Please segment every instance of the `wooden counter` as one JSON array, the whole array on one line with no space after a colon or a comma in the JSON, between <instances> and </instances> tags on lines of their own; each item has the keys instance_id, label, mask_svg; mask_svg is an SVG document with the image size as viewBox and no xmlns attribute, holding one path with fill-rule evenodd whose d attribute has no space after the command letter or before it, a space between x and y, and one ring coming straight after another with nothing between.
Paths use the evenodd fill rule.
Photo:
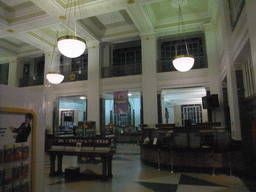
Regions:
<instances>
[{"instance_id":1,"label":"wooden counter","mask_svg":"<svg viewBox=\"0 0 256 192\"><path fill-rule=\"evenodd\" d=\"M213 151L210 149L202 149L180 148L175 148L175 149L159 147L155 147L148 145L141 145L141 158L142 162L165 165L173 166L188 167L198 167L207 168L211 167L220 168L229 167L229 153L228 149L218 150Z\"/></svg>"},{"instance_id":2,"label":"wooden counter","mask_svg":"<svg viewBox=\"0 0 256 192\"><path fill-rule=\"evenodd\" d=\"M141 158L142 162L158 166L158 167L162 166L190 168L230 168L230 145L231 143L229 131L220 128L216 129L205 129L205 127L194 127L193 129L189 128L182 128L160 129L144 129L144 132L149 141L147 144L141 144ZM157 143L152 143L157 137Z\"/></svg>"}]
</instances>

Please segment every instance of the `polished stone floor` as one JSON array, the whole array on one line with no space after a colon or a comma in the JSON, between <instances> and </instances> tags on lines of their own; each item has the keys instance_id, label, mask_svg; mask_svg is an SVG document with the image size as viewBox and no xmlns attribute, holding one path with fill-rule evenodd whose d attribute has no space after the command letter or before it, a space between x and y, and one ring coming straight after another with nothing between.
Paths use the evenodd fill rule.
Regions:
<instances>
[{"instance_id":1,"label":"polished stone floor","mask_svg":"<svg viewBox=\"0 0 256 192\"><path fill-rule=\"evenodd\" d=\"M221 192L248 192L254 191L253 187L248 187L244 180L234 176L224 175L217 175L213 176L209 174L195 173L190 173L184 172L180 173L176 172L172 173L168 170L160 170L156 168L145 165L140 162L140 150L138 144L118 144L117 147L116 152L113 158L113 178L106 181L102 181L96 177L89 178L87 177L71 180L65 179L65 175L49 177L49 159L47 154L45 158L45 176L44 180L45 184L45 191L50 192L77 192L81 191L98 192L104 191L111 192L151 192L155 191L166 192L210 192L216 191ZM93 162L95 163L82 163L84 164L77 163L77 157L72 157L64 156L63 161L63 170L68 167L72 166L75 167L80 167L80 172L92 175L101 174L101 163Z\"/></svg>"}]
</instances>

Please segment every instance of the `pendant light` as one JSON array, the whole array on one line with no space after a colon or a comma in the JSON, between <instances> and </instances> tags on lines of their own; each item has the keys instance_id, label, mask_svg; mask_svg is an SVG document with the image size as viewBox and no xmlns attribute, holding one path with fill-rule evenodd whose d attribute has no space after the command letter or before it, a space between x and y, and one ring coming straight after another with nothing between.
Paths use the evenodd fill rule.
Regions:
<instances>
[{"instance_id":1,"label":"pendant light","mask_svg":"<svg viewBox=\"0 0 256 192\"><path fill-rule=\"evenodd\" d=\"M183 72L189 71L193 66L195 60L193 55L189 54L188 48L187 45L186 39L184 38L185 42L186 54L177 55L177 49L178 49L175 45L175 51L176 55L173 60L173 65L178 71ZM180 25L183 25L182 20L181 5L185 5L184 4L185 1L180 0L175 2L177 4L178 2L179 11ZM184 25L183 27L183 31L182 32L184 37L185 31L184 27Z\"/></svg>"},{"instance_id":2,"label":"pendant light","mask_svg":"<svg viewBox=\"0 0 256 192\"><path fill-rule=\"evenodd\" d=\"M46 76L46 78L50 83L55 84L60 84L64 79L64 75L61 74L57 72L48 72Z\"/></svg>"},{"instance_id":3,"label":"pendant light","mask_svg":"<svg viewBox=\"0 0 256 192\"><path fill-rule=\"evenodd\" d=\"M50 83L55 84L60 84L64 79L64 75L63 75L57 71L52 71L53 59L55 52L55 46L56 46L54 42L54 44L53 51L50 65L50 69L48 73L46 74L46 78ZM56 38L57 40L58 33L57 31Z\"/></svg>"},{"instance_id":4,"label":"pendant light","mask_svg":"<svg viewBox=\"0 0 256 192\"><path fill-rule=\"evenodd\" d=\"M69 25L71 12L72 4L69 0L68 5L70 6L69 9L69 15L67 31L67 35L63 36L58 38L57 43L58 48L61 53L62 54L67 57L70 58L74 58L78 57L83 54L86 48L86 41L82 38L77 36L76 33L76 22L75 25L75 35L70 35L68 34L69 30ZM76 16L76 5L73 3L75 14ZM61 18L66 18L66 16L65 16ZM74 2L75 2L75 0L73 1ZM72 0L70 1L72 2ZM79 10L80 12L80 9Z\"/></svg>"}]
</instances>

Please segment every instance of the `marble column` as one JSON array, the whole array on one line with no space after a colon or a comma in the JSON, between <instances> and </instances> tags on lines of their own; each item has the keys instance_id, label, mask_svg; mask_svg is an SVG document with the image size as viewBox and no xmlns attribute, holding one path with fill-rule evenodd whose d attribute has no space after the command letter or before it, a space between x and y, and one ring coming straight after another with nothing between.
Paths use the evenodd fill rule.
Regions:
<instances>
[{"instance_id":1,"label":"marble column","mask_svg":"<svg viewBox=\"0 0 256 192\"><path fill-rule=\"evenodd\" d=\"M251 51L253 67L254 71L254 77L256 77L256 33L255 35L256 28L256 24L255 26L256 20L256 16L255 12L256 8L256 1L254 0L245 0L245 7L247 18L247 25L249 34L250 42ZM256 87L256 78L254 78L254 84Z\"/></svg>"},{"instance_id":2,"label":"marble column","mask_svg":"<svg viewBox=\"0 0 256 192\"><path fill-rule=\"evenodd\" d=\"M225 10L229 10L229 6L227 1L218 1L220 2L220 6L222 9L220 11L223 16L221 22L222 33L224 50L223 59L224 64L226 67L227 86L228 92L228 101L230 109L231 131L231 138L238 141L242 139L241 136L240 116L239 111L239 107L237 91L236 77L235 70L234 62L232 60L231 52L232 48L231 47L232 43L231 40L232 32L230 19L229 12Z\"/></svg>"},{"instance_id":3,"label":"marble column","mask_svg":"<svg viewBox=\"0 0 256 192\"><path fill-rule=\"evenodd\" d=\"M19 79L22 78L23 68L21 67L23 67L21 63L20 62L17 57L10 57L8 58L9 64L9 72L8 81L8 85L14 87L19 87Z\"/></svg>"},{"instance_id":4,"label":"marble column","mask_svg":"<svg viewBox=\"0 0 256 192\"><path fill-rule=\"evenodd\" d=\"M213 28L211 24L206 24L205 26L204 24L204 29L206 42L207 52L208 65L209 75L210 82L209 83L210 87L209 88L210 94L218 94L219 106L218 108L214 108L212 111L212 121L215 122L221 122L221 126L225 128L225 123L223 105L222 86L220 76L219 77L220 71L220 62L219 58L217 54L216 45L216 36L215 36Z\"/></svg>"},{"instance_id":5,"label":"marble column","mask_svg":"<svg viewBox=\"0 0 256 192\"><path fill-rule=\"evenodd\" d=\"M88 82L87 99L87 103L88 109L87 107L88 117L88 121L95 121L96 123L96 134L100 134L100 44L101 43L97 42L96 43L92 43L88 45Z\"/></svg>"},{"instance_id":6,"label":"marble column","mask_svg":"<svg viewBox=\"0 0 256 192\"><path fill-rule=\"evenodd\" d=\"M142 84L143 106L143 112L144 124L154 124L158 123L158 119L157 100L157 68L156 64L157 58L157 39L155 35L147 35L149 36L144 36L141 38L142 50Z\"/></svg>"}]
</instances>

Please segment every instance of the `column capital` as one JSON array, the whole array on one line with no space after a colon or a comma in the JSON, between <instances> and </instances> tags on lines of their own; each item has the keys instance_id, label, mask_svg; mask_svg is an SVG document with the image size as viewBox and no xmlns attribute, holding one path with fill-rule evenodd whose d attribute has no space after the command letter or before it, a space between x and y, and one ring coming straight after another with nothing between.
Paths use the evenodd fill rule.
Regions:
<instances>
[{"instance_id":1,"label":"column capital","mask_svg":"<svg viewBox=\"0 0 256 192\"><path fill-rule=\"evenodd\" d=\"M15 62L19 59L18 58L17 56L10 56L9 58L8 56L8 61L11 62Z\"/></svg>"},{"instance_id":2,"label":"column capital","mask_svg":"<svg viewBox=\"0 0 256 192\"><path fill-rule=\"evenodd\" d=\"M154 33L150 33L146 34L142 34L141 37L141 41L155 40L157 39L157 35Z\"/></svg>"},{"instance_id":3,"label":"column capital","mask_svg":"<svg viewBox=\"0 0 256 192\"><path fill-rule=\"evenodd\" d=\"M203 24L204 31L206 32L210 30L213 30L213 26L212 23L205 23L207 24Z\"/></svg>"},{"instance_id":4,"label":"column capital","mask_svg":"<svg viewBox=\"0 0 256 192\"><path fill-rule=\"evenodd\" d=\"M53 52L53 50L46 50L48 51L44 51L44 53L45 57L49 57L52 56ZM55 50L54 53L57 57L57 54L59 56L62 54L57 50Z\"/></svg>"},{"instance_id":5,"label":"column capital","mask_svg":"<svg viewBox=\"0 0 256 192\"><path fill-rule=\"evenodd\" d=\"M95 42L90 42L86 44L88 49L92 48L93 49L97 47L100 47L100 42L98 41L93 41Z\"/></svg>"}]
</instances>

